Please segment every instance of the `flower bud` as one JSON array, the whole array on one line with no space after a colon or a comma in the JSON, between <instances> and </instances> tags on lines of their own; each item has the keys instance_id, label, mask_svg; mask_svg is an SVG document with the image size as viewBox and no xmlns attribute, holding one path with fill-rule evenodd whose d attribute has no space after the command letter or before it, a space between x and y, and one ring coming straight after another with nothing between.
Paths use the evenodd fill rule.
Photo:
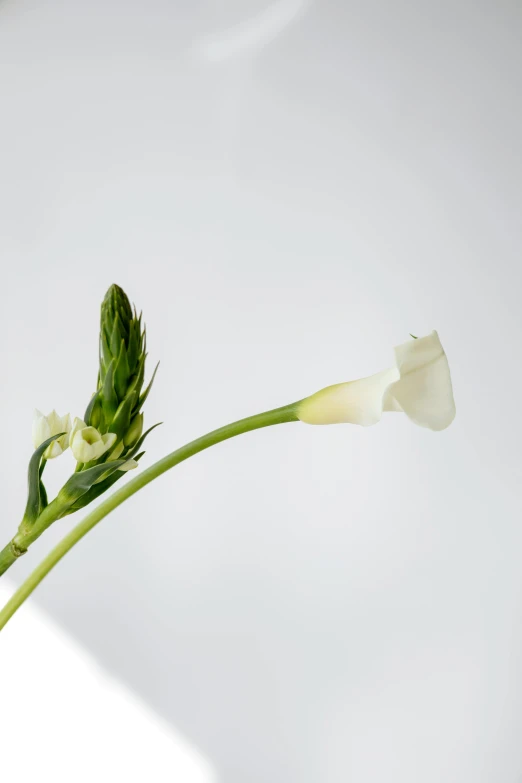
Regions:
<instances>
[{"instance_id":1,"label":"flower bud","mask_svg":"<svg viewBox=\"0 0 522 783\"><path fill-rule=\"evenodd\" d=\"M107 456L107 461L113 461L119 459L122 454L124 450L124 446L123 441L119 441L114 447L108 457Z\"/></svg>"},{"instance_id":2,"label":"flower bud","mask_svg":"<svg viewBox=\"0 0 522 783\"><path fill-rule=\"evenodd\" d=\"M89 426L93 426L99 428L103 420L102 405L98 393L94 393L87 409L85 416L86 422Z\"/></svg>"},{"instance_id":3,"label":"flower bud","mask_svg":"<svg viewBox=\"0 0 522 783\"><path fill-rule=\"evenodd\" d=\"M36 409L34 415L32 433L33 444L36 450L46 439L63 432L63 436L54 441L47 448L44 453L43 458L49 460L59 456L69 447L69 435L71 428L70 417L69 413L61 418L54 410L46 416Z\"/></svg>"},{"instance_id":4,"label":"flower bud","mask_svg":"<svg viewBox=\"0 0 522 783\"><path fill-rule=\"evenodd\" d=\"M146 353L146 333L141 317L131 305L125 292L118 285L112 285L107 292L101 307L100 334L100 356L97 391L91 400L86 412L85 420L88 425L96 427L101 433L114 432L124 445L123 457L131 452L133 446L141 439L143 428L143 415L141 411L154 380L154 375L146 388L144 388Z\"/></svg>"},{"instance_id":5,"label":"flower bud","mask_svg":"<svg viewBox=\"0 0 522 783\"><path fill-rule=\"evenodd\" d=\"M125 446L133 446L138 440L142 436L144 419L142 412L135 416L130 425L127 431L124 436L123 443L124 441Z\"/></svg>"},{"instance_id":6,"label":"flower bud","mask_svg":"<svg viewBox=\"0 0 522 783\"><path fill-rule=\"evenodd\" d=\"M81 474L107 464L107 477L102 473L96 478L97 493L85 493L85 504L101 491L102 487L112 486L121 477L122 473L137 466L137 462L143 455L141 448L145 439L154 427L143 433L143 418L142 409L153 383L155 372L145 388L146 336L142 318L131 304L125 292L118 285L112 285L108 290L101 306L99 349L99 365L97 387L86 409L83 420L77 419L70 439L72 451L78 462L76 473ZM116 462L125 466L120 468Z\"/></svg>"}]
</instances>

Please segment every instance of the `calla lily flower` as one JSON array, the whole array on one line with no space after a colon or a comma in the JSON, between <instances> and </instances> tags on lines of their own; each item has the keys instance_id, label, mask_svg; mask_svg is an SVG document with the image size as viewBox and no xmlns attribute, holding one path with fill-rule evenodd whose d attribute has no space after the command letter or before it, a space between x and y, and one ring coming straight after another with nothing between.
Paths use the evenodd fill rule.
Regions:
<instances>
[{"instance_id":1,"label":"calla lily flower","mask_svg":"<svg viewBox=\"0 0 522 783\"><path fill-rule=\"evenodd\" d=\"M455 416L455 407L448 361L437 332L433 331L430 335L409 341L395 348L395 366L369 377L328 387L305 399L298 404L297 415L301 421L312 424L328 424L345 422L367 426L379 422L383 411L394 411L403 412L416 424L439 432L450 425Z\"/></svg>"},{"instance_id":2,"label":"calla lily flower","mask_svg":"<svg viewBox=\"0 0 522 783\"><path fill-rule=\"evenodd\" d=\"M70 443L71 449L76 460L81 463L87 463L98 459L115 444L117 438L117 434L111 433L101 434L97 429L91 426L87 426L85 422L79 418L75 418L72 430L70 436Z\"/></svg>"},{"instance_id":3,"label":"calla lily flower","mask_svg":"<svg viewBox=\"0 0 522 783\"><path fill-rule=\"evenodd\" d=\"M57 414L55 410L46 416L39 411L35 409L33 420L32 434L33 444L36 450L45 440L60 433L64 433L61 437L51 443L44 452L43 458L49 460L59 456L69 447L69 435L71 428L70 415L68 414L62 417Z\"/></svg>"}]
</instances>

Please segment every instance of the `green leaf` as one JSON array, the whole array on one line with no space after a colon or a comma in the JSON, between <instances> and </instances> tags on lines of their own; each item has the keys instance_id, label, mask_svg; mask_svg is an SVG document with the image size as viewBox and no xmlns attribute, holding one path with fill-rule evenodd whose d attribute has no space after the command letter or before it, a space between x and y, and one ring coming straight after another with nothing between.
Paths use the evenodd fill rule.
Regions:
<instances>
[{"instance_id":1,"label":"green leaf","mask_svg":"<svg viewBox=\"0 0 522 783\"><path fill-rule=\"evenodd\" d=\"M112 474L101 481L95 484L69 508L65 515L70 514L85 507L103 494L109 489L127 473L124 471L115 470ZM145 452L142 453L133 458L137 461L139 461Z\"/></svg>"},{"instance_id":2,"label":"green leaf","mask_svg":"<svg viewBox=\"0 0 522 783\"><path fill-rule=\"evenodd\" d=\"M51 437L42 443L34 452L30 460L28 470L28 498L23 521L33 524L36 520L47 503L47 499L44 486L41 481L41 474L45 465L45 460L43 460L43 455L46 449L51 443L64 435L66 433L60 433Z\"/></svg>"},{"instance_id":3,"label":"green leaf","mask_svg":"<svg viewBox=\"0 0 522 783\"><path fill-rule=\"evenodd\" d=\"M47 494L45 486L41 480L40 481L40 497L41 509L43 510L48 505L48 501Z\"/></svg>"},{"instance_id":4,"label":"green leaf","mask_svg":"<svg viewBox=\"0 0 522 783\"><path fill-rule=\"evenodd\" d=\"M59 518L69 513L69 509L77 503L80 498L99 482L102 482L116 472L121 465L127 460L120 459L98 465L83 471L73 474L59 492L56 500L60 508Z\"/></svg>"}]
</instances>

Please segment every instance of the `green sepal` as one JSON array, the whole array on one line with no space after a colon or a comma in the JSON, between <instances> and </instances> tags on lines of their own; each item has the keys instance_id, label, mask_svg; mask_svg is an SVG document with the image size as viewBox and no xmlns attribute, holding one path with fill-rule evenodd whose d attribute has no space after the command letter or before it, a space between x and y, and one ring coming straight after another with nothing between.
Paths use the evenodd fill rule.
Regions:
<instances>
[{"instance_id":1,"label":"green sepal","mask_svg":"<svg viewBox=\"0 0 522 783\"><path fill-rule=\"evenodd\" d=\"M72 506L76 504L80 498L99 482L102 482L118 470L119 467L125 463L125 458L107 463L100 464L86 470L73 474L59 492L57 496L56 501L60 509L59 517L63 517L68 513Z\"/></svg>"},{"instance_id":2,"label":"green sepal","mask_svg":"<svg viewBox=\"0 0 522 783\"><path fill-rule=\"evenodd\" d=\"M119 320L119 326L120 336L126 340L128 339L128 335L129 331L128 327L129 317L132 318L132 311L128 314L123 307L119 307L117 313Z\"/></svg>"},{"instance_id":3,"label":"green sepal","mask_svg":"<svg viewBox=\"0 0 522 783\"><path fill-rule=\"evenodd\" d=\"M141 344L139 328L136 320L130 322L130 328L129 343L127 349L127 356L130 372L132 374L134 373L141 350Z\"/></svg>"},{"instance_id":4,"label":"green sepal","mask_svg":"<svg viewBox=\"0 0 522 783\"><path fill-rule=\"evenodd\" d=\"M99 428L102 418L102 410L99 392L96 392L91 398L84 415L84 420L87 426L91 426Z\"/></svg>"},{"instance_id":5,"label":"green sepal","mask_svg":"<svg viewBox=\"0 0 522 783\"><path fill-rule=\"evenodd\" d=\"M131 393L125 398L119 406L110 425L110 432L114 433L118 436L118 440L121 440L129 427L133 410L137 395L135 393Z\"/></svg>"},{"instance_id":6,"label":"green sepal","mask_svg":"<svg viewBox=\"0 0 522 783\"><path fill-rule=\"evenodd\" d=\"M114 373L114 386L119 400L122 400L125 396L130 375L130 370L127 355L127 351L125 346L125 342L122 338Z\"/></svg>"},{"instance_id":7,"label":"green sepal","mask_svg":"<svg viewBox=\"0 0 522 783\"><path fill-rule=\"evenodd\" d=\"M132 419L127 430L124 435L123 440L124 446L128 448L134 446L142 435L144 419L143 413L137 413Z\"/></svg>"},{"instance_id":8,"label":"green sepal","mask_svg":"<svg viewBox=\"0 0 522 783\"><path fill-rule=\"evenodd\" d=\"M42 443L34 452L30 460L28 470L28 498L24 516L24 521L32 525L37 519L47 503L47 498L45 490L41 481L41 474L45 465L43 458L44 452L51 443L64 435L66 433L60 433L51 437Z\"/></svg>"},{"instance_id":9,"label":"green sepal","mask_svg":"<svg viewBox=\"0 0 522 783\"><path fill-rule=\"evenodd\" d=\"M114 320L113 326L110 339L110 350L113 357L117 357L119 353L120 347L120 343L122 339L122 332L121 319L119 313L116 313Z\"/></svg>"},{"instance_id":10,"label":"green sepal","mask_svg":"<svg viewBox=\"0 0 522 783\"><path fill-rule=\"evenodd\" d=\"M114 415L118 407L118 400L114 386L114 376L115 360L113 359L108 366L103 385L102 398L103 409L106 421L110 421Z\"/></svg>"},{"instance_id":11,"label":"green sepal","mask_svg":"<svg viewBox=\"0 0 522 783\"><path fill-rule=\"evenodd\" d=\"M100 360L100 365L105 375L107 369L110 364L112 357L110 351L109 342L109 338L105 329L102 326L100 339L101 343Z\"/></svg>"},{"instance_id":12,"label":"green sepal","mask_svg":"<svg viewBox=\"0 0 522 783\"><path fill-rule=\"evenodd\" d=\"M140 438L131 450L126 453L126 459L132 458L136 459L135 454L138 453L146 438L156 427L160 426L164 422L159 422L149 428Z\"/></svg>"},{"instance_id":13,"label":"green sepal","mask_svg":"<svg viewBox=\"0 0 522 783\"><path fill-rule=\"evenodd\" d=\"M145 361L147 355L143 353L139 357L135 373L129 384L128 391L136 391L139 393L143 385L145 372Z\"/></svg>"}]
</instances>

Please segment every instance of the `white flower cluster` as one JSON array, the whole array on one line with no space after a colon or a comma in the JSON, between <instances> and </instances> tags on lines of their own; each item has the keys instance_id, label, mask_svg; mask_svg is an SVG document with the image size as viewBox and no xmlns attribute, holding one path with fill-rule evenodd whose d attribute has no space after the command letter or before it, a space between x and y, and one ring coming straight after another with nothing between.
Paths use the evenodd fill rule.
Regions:
<instances>
[{"instance_id":1,"label":"white flower cluster","mask_svg":"<svg viewBox=\"0 0 522 783\"><path fill-rule=\"evenodd\" d=\"M61 435L49 445L45 451L43 457L48 460L59 456L70 447L74 457L79 463L87 463L97 460L107 452L114 449L109 456L109 460L117 459L123 450L123 443L116 444L117 436L113 433L101 434L95 427L89 426L80 418L75 418L72 426L70 415L60 416L54 410L46 416L36 409L34 416L33 427L33 444L36 449L48 439L56 435ZM135 468L138 463L134 460L128 460L118 470L125 471Z\"/></svg>"}]
</instances>

